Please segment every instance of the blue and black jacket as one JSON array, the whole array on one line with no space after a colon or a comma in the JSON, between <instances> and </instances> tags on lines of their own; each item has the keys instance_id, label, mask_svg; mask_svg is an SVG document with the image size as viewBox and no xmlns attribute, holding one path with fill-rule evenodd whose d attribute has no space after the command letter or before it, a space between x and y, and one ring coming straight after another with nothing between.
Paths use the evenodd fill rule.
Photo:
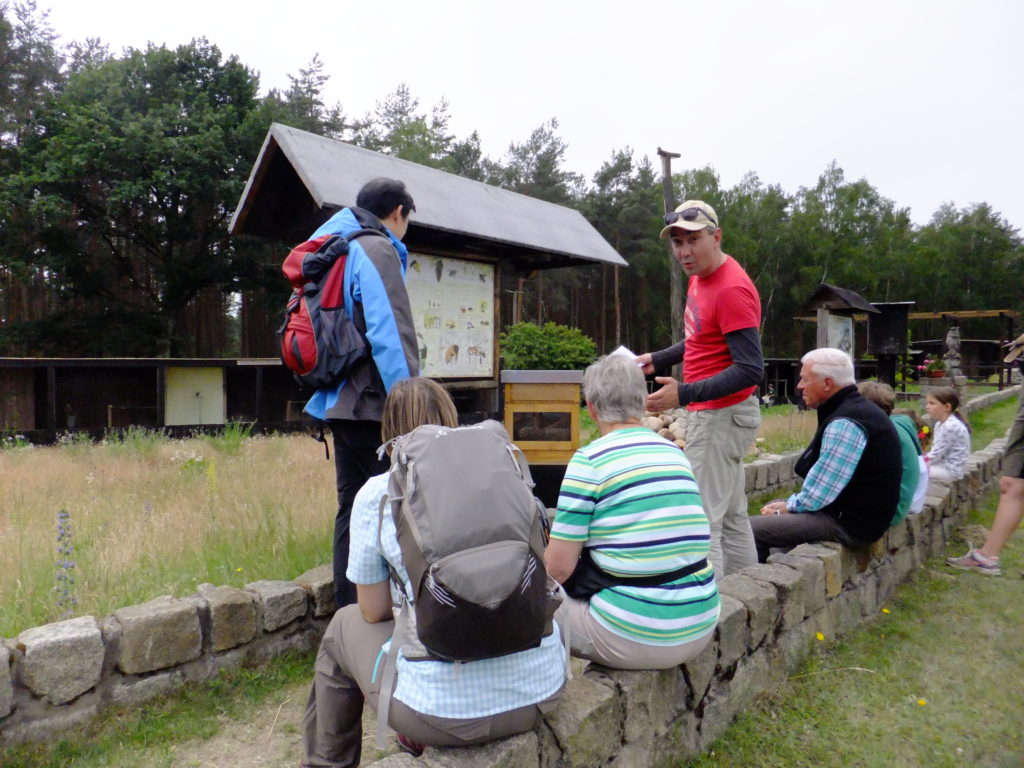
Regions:
<instances>
[{"instance_id":1,"label":"blue and black jacket","mask_svg":"<svg viewBox=\"0 0 1024 768\"><path fill-rule=\"evenodd\" d=\"M339 386L317 390L305 407L305 411L317 419L361 420L381 421L385 397L396 381L419 375L419 363L414 324L405 282L408 250L370 211L353 207L340 210L311 235L310 239L329 234L339 234L347 237L363 229L377 230L381 235L365 234L350 243L343 283L345 308L359 329L365 333L371 349L371 356L356 364Z\"/></svg>"}]
</instances>

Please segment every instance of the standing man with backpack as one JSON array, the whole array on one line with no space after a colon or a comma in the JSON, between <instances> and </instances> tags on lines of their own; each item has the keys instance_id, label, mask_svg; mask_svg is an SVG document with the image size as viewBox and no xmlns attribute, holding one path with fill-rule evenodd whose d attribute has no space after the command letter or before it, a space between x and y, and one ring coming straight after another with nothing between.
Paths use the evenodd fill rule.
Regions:
<instances>
[{"instance_id":1,"label":"standing man with backpack","mask_svg":"<svg viewBox=\"0 0 1024 768\"><path fill-rule=\"evenodd\" d=\"M365 335L371 354L351 367L337 386L318 389L304 408L309 415L328 423L333 436L338 501L333 540L333 568L335 596L338 608L356 602L355 588L346 577L349 549L349 521L355 495L368 478L386 471L389 463L377 457L384 401L394 383L420 373L413 318L405 283L408 252L401 240L407 232L410 213L415 210L414 200L400 180L377 178L364 185L357 195L356 206L339 210L309 238L337 234L350 239L343 281L344 307L357 329Z\"/></svg>"}]
</instances>

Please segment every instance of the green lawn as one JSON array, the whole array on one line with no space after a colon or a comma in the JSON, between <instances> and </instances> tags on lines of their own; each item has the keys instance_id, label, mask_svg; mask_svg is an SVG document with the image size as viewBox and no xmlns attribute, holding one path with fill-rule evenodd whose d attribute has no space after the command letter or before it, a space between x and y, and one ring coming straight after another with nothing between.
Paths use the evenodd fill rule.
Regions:
<instances>
[{"instance_id":1,"label":"green lawn","mask_svg":"<svg viewBox=\"0 0 1024 768\"><path fill-rule=\"evenodd\" d=\"M1024 628L1022 567L1024 563L1024 534L1018 532L1003 554L1004 577L991 577L949 570L941 558L930 562L899 590L883 614L810 661L779 691L762 699L753 710L740 716L709 752L679 768L792 768L900 767L955 768L965 765L1004 768L1024 766L1024 685L1024 645L1020 641ZM987 525L991 522L996 500L995 494L967 522ZM945 555L961 555L967 545L956 543Z\"/></svg>"}]
</instances>

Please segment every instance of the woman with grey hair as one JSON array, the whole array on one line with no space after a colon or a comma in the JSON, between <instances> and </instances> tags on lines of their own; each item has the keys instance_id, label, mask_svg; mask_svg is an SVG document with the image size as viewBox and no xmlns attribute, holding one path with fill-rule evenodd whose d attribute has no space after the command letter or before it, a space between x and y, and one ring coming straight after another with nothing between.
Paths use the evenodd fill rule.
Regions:
<instances>
[{"instance_id":1,"label":"woman with grey hair","mask_svg":"<svg viewBox=\"0 0 1024 768\"><path fill-rule=\"evenodd\" d=\"M586 370L582 386L587 407L599 430L601 437L576 452L566 469L545 560L549 574L563 584L569 596L555 617L569 627L573 654L613 667L633 669L673 667L696 656L711 639L721 609L713 570L708 561L710 530L688 459L678 447L641 425L646 389L642 372L634 360L619 354L601 358Z\"/></svg>"}]
</instances>

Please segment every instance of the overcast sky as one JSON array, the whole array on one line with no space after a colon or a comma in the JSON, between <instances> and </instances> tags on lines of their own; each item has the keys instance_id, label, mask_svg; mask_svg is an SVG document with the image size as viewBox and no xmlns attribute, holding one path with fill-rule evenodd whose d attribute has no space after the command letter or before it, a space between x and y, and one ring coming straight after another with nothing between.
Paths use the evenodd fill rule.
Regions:
<instances>
[{"instance_id":1,"label":"overcast sky","mask_svg":"<svg viewBox=\"0 0 1024 768\"><path fill-rule=\"evenodd\" d=\"M284 2L217 0L36 0L64 42L99 36L115 53L150 42L172 46L203 36L259 73L262 91L286 85L318 52L329 75L327 102L340 102L347 116L360 117L404 81L426 111L442 98L449 101L452 131L461 138L478 129L485 153L495 159L551 117L559 119L559 135L568 143L567 168L590 178L615 149L627 147L656 161L657 146L683 154L674 170L713 165L725 186L733 186L749 170L791 192L814 183L833 158L851 180L863 177L923 224L943 201L961 206L987 201L1017 228L1024 227L1024 3L1019 0L862 0L858 2L738 0L591 2L463 0Z\"/></svg>"}]
</instances>

